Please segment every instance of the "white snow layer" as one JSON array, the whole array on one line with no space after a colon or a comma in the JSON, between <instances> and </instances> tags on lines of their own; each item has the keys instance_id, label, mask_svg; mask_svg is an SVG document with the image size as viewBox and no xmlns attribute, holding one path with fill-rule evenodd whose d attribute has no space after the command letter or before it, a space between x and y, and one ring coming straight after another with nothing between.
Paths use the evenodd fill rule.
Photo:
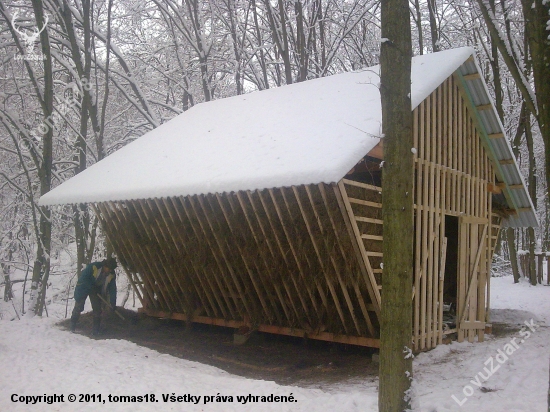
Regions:
<instances>
[{"instance_id":1,"label":"white snow layer","mask_svg":"<svg viewBox=\"0 0 550 412\"><path fill-rule=\"evenodd\" d=\"M50 318L24 318L20 321L0 318L0 411L48 412L53 411L202 411L206 412L225 411L251 412L256 411L322 412L329 411L354 412L377 412L377 381L368 376L340 381L325 381L320 373L318 388L279 385L274 382L238 377L214 367L160 353L124 340L95 340L59 329L53 323L64 316L64 302L60 301L49 305ZM506 322L510 332L497 336L488 336L484 343L452 343L418 355L414 360L416 402L420 405L414 412L531 412L546 411L550 330L550 287L540 286L532 287L525 281L515 285L511 276L491 279L491 300L495 322ZM240 403L234 398L233 402L204 402L204 395L214 396L219 395L294 395L295 403ZM48 404L43 401L33 404L21 403L21 396L64 395L63 403ZM158 402L108 402L108 395L144 396L154 394ZM162 394L203 396L197 405L183 402L163 402ZM73 402L68 402L68 394L102 394L102 401ZM496 357L513 340L517 341L519 348L500 364ZM532 318L540 325L529 337L519 335ZM0 300L0 316L3 305L7 310L11 305Z\"/></svg>"},{"instance_id":2,"label":"white snow layer","mask_svg":"<svg viewBox=\"0 0 550 412\"><path fill-rule=\"evenodd\" d=\"M379 65L356 72L350 72L267 90L200 104L144 135L41 197L40 204L46 205L138 199L250 190L306 184L338 182L364 156L378 143L381 135L381 107L379 89ZM412 105L413 109L475 52L467 47L414 57L412 65Z\"/></svg>"}]
</instances>

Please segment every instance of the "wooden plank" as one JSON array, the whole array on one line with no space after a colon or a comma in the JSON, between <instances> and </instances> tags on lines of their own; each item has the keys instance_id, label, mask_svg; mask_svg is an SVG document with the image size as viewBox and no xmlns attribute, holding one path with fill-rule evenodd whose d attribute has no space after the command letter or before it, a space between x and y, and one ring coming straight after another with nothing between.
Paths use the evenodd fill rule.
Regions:
<instances>
[{"instance_id":1,"label":"wooden plank","mask_svg":"<svg viewBox=\"0 0 550 412\"><path fill-rule=\"evenodd\" d=\"M259 281L262 285L266 293L265 298L271 305L272 311L267 310L270 314L270 319L276 317L279 324L283 322L275 299L275 295L278 295L273 284L274 282L267 281L274 278L274 270L273 265L268 263L267 253L264 246L260 240L260 235L258 234L253 221L253 214L250 213L247 207L246 200L244 197L244 192L239 191L235 193L239 205L242 211L256 245L258 251L263 264L259 270L262 270L269 274L269 279L264 279L264 276L259 276ZM267 243L271 240L262 236L263 242ZM254 207L247 196L249 206ZM246 195L250 195L249 190Z\"/></svg>"},{"instance_id":2,"label":"wooden plank","mask_svg":"<svg viewBox=\"0 0 550 412\"><path fill-rule=\"evenodd\" d=\"M502 192L502 188L497 185L489 184L487 186L487 192L495 194L501 194Z\"/></svg>"},{"instance_id":3,"label":"wooden plank","mask_svg":"<svg viewBox=\"0 0 550 412\"><path fill-rule=\"evenodd\" d=\"M439 296L438 300L439 304L438 309L438 343L441 344L443 343L443 319L444 289L444 283L446 263L446 256L448 240L445 236L442 241L441 252L441 258L440 256L441 263L439 269L439 274L438 278L439 282Z\"/></svg>"},{"instance_id":4,"label":"wooden plank","mask_svg":"<svg viewBox=\"0 0 550 412\"><path fill-rule=\"evenodd\" d=\"M503 138L505 137L504 133L492 133L494 134L489 134L487 135L489 139L498 139Z\"/></svg>"},{"instance_id":5,"label":"wooden plank","mask_svg":"<svg viewBox=\"0 0 550 412\"><path fill-rule=\"evenodd\" d=\"M361 265L364 265L365 271L362 270L362 274L370 297L375 309L376 315L380 317L380 304L381 300L379 291L376 287L377 283L364 247L351 207L351 205L347 200L347 194L342 180L337 184L332 185L335 194L351 240L355 251L359 254L358 259Z\"/></svg>"},{"instance_id":6,"label":"wooden plank","mask_svg":"<svg viewBox=\"0 0 550 412\"><path fill-rule=\"evenodd\" d=\"M162 230L158 224L158 220L151 212L148 207L146 200L130 202L139 215L141 212L142 222L150 237L156 240L158 247L152 252L157 254L157 260L159 260L158 254L160 249L162 257L164 255L164 260L160 259L159 264L163 270L159 270L159 276L161 276L166 288L166 294L168 294L174 303L179 303L183 309L184 313L188 313L192 312L192 303L188 295L174 279L174 272L175 268L172 267L170 258L171 254L169 250L173 243L165 238Z\"/></svg>"},{"instance_id":7,"label":"wooden plank","mask_svg":"<svg viewBox=\"0 0 550 412\"><path fill-rule=\"evenodd\" d=\"M342 179L343 183L349 185L367 189L369 190L376 191L380 193L382 192L382 188L380 187L364 183L351 180L347 179Z\"/></svg>"},{"instance_id":8,"label":"wooden plank","mask_svg":"<svg viewBox=\"0 0 550 412\"><path fill-rule=\"evenodd\" d=\"M135 271L140 273L144 283L143 290L143 295L145 302L144 307L149 307L160 308L159 303L155 298L155 293L160 293L151 280L150 277L145 274L148 270L148 263L144 253L139 244L130 244L127 240L131 238L129 235L127 225L124 224L125 219L117 208L116 204L112 202L105 202L98 205L104 214L109 215L109 221L114 224L118 236L122 236L119 242L126 252L126 260L131 259L132 263L135 268Z\"/></svg>"},{"instance_id":9,"label":"wooden plank","mask_svg":"<svg viewBox=\"0 0 550 412\"><path fill-rule=\"evenodd\" d=\"M349 260L350 258L344 249L342 241L338 235L339 231L336 225L336 218L333 213L329 204L328 197L323 183L317 184L317 186L326 210L336 239L336 243L344 260L348 266L350 265ZM360 288L357 282L354 282L354 290L369 332L372 337L377 335L368 312L368 308L364 301ZM308 185L305 187L311 202L313 203L311 192ZM359 264L360 270L366 273L366 269Z\"/></svg>"},{"instance_id":10,"label":"wooden plank","mask_svg":"<svg viewBox=\"0 0 550 412\"><path fill-rule=\"evenodd\" d=\"M460 324L465 321L467 310L467 306L473 290L475 276L483 248L481 243L478 246L473 264L470 269L470 275L469 286L468 291L464 300L464 306L462 310L459 318L460 320ZM483 242L487 233L488 224L486 224L483 229L481 238Z\"/></svg>"},{"instance_id":11,"label":"wooden plank","mask_svg":"<svg viewBox=\"0 0 550 412\"><path fill-rule=\"evenodd\" d=\"M224 206L222 197L217 192L214 196L221 211L227 225L233 237L232 246L237 248L240 257L242 261L258 299L263 310L264 318L268 319L271 323L272 319L272 315L267 305L263 294L260 289L256 274L251 267L254 263L248 261L244 250L240 243L238 242L239 234L233 223L232 217L226 207ZM250 313L249 316L254 317L259 310L258 305L253 302L254 306L254 313ZM206 198L206 202L210 203L210 207L214 210L213 200ZM225 195L226 200L229 201L227 198L231 195ZM248 300L245 295L242 300ZM237 255L236 253L232 253L233 256ZM232 252L232 248L228 251ZM251 297L251 293L247 295ZM243 291L239 291L241 294Z\"/></svg>"},{"instance_id":12,"label":"wooden plank","mask_svg":"<svg viewBox=\"0 0 550 412\"><path fill-rule=\"evenodd\" d=\"M217 303L217 306L222 313L224 318L228 318L233 316L230 302L225 294L215 293L218 291L224 290L219 279L219 275L215 270L210 272L211 276L206 275L202 276L204 274L203 269L194 264L193 264L197 272L197 277L205 289L209 291ZM171 197L169 198L164 198L163 202L167 210L173 221L177 223L178 231L182 226L184 221L188 221L196 238L199 238L200 232L192 222L189 215L185 210L183 206L183 199ZM181 235L182 236L184 248L186 249L188 254L191 253L188 243L191 243L185 236ZM204 287L208 284L208 288Z\"/></svg>"},{"instance_id":13,"label":"wooden plank","mask_svg":"<svg viewBox=\"0 0 550 412\"><path fill-rule=\"evenodd\" d=\"M278 217L281 223L288 243L297 263L300 261L297 245L295 244L296 238L290 231L285 222L283 215L282 210L277 201L272 188L269 192L275 208ZM284 188L280 188L279 191L283 199L283 203L285 206L289 218L288 222L296 222L292 214L292 209L287 200ZM297 283L293 275L289 276L293 282L299 299L305 312L309 312L308 307L303 297L300 292L300 288ZM304 284L309 286L310 283L301 269L299 272ZM310 299L316 308L316 302L310 289L307 287L305 288L309 293ZM314 249L316 246L314 243ZM312 322L310 319L310 325ZM301 265L299 265L300 269Z\"/></svg>"},{"instance_id":14,"label":"wooden plank","mask_svg":"<svg viewBox=\"0 0 550 412\"><path fill-rule=\"evenodd\" d=\"M488 103L490 104L486 104L475 106L478 111L489 110L493 109L493 107L492 103Z\"/></svg>"},{"instance_id":15,"label":"wooden plank","mask_svg":"<svg viewBox=\"0 0 550 412\"><path fill-rule=\"evenodd\" d=\"M276 241L279 247L281 254L286 256L282 243L283 239L281 239L277 233L275 225L275 221L270 212L266 202L261 192L262 191L257 191L259 198L265 213L268 219L272 232L275 236ZM284 235L288 242L288 235L283 221L280 215L280 210L278 209L278 205L273 195L273 191L268 191L277 216L283 230ZM294 312L294 318L296 322L300 317L292 296L288 287L283 284L284 289L287 293L290 304ZM296 263L299 264L299 260L295 255ZM292 247L289 243L289 247L292 251ZM303 256L307 261L308 257ZM286 257L285 258L285 262L287 262Z\"/></svg>"},{"instance_id":16,"label":"wooden plank","mask_svg":"<svg viewBox=\"0 0 550 412\"><path fill-rule=\"evenodd\" d=\"M302 218L304 222L318 260L319 265L324 276L328 288L333 299L334 304L340 318L343 327L347 334L349 333L347 324L346 323L341 304L335 289L333 283L328 276L327 270L323 262L323 259L314 235L312 232L311 227L307 218L305 215L305 211L296 192L296 189L293 185L292 189L296 198ZM288 209L289 207L284 188L281 188L281 192ZM360 333L356 320L355 321L358 334Z\"/></svg>"},{"instance_id":17,"label":"wooden plank","mask_svg":"<svg viewBox=\"0 0 550 412\"><path fill-rule=\"evenodd\" d=\"M155 236L150 233L148 226L145 224L147 220L136 208L132 201L130 201L125 203L127 209L121 209L122 213L125 214L127 219L130 218L129 212L138 217L138 222L134 221L134 225L140 224L141 231L145 233L148 239L148 244L143 245L142 249L145 253L147 261L149 260L148 265L150 269L150 275L158 286L157 295L164 300L164 307L168 308L173 311L177 311L178 303L168 291L169 287L167 282L163 273L164 269L160 263L156 251L152 251L150 245Z\"/></svg>"},{"instance_id":18,"label":"wooden plank","mask_svg":"<svg viewBox=\"0 0 550 412\"><path fill-rule=\"evenodd\" d=\"M178 210L181 208L190 223L193 232L197 238L201 238L205 240L218 269L218 271L213 270L211 272L217 285L217 290L225 302L230 318L237 319L239 315L236 296L230 283L227 276L225 276L224 266L218 254L218 251L214 248L211 240L209 237L202 221L198 215L190 196L185 198L181 197L171 198L175 209ZM186 199L189 203L189 206L186 206Z\"/></svg>"},{"instance_id":19,"label":"wooden plank","mask_svg":"<svg viewBox=\"0 0 550 412\"><path fill-rule=\"evenodd\" d=\"M417 207L415 219L415 249L414 288L413 292L414 296L414 307L413 311L414 315L413 323L414 327L413 333L414 347L415 351L420 350L420 338L421 334L420 327L420 294L417 292L420 291L421 267L421 244L422 234L421 230L422 224L422 213L419 208L422 204L423 176L423 167L421 161L421 157L419 156L416 163L416 167L415 198L414 202ZM423 150L421 147L423 143L419 128L421 129L420 125L424 121L420 116L421 111L417 108L415 111L415 119L413 134L417 142L417 153L422 154Z\"/></svg>"},{"instance_id":20,"label":"wooden plank","mask_svg":"<svg viewBox=\"0 0 550 412\"><path fill-rule=\"evenodd\" d=\"M245 311L239 310L241 316L246 317L253 318L258 309L258 308L254 301L250 299L250 294L244 292L248 289L245 285L241 284L242 280L238 278L237 274L232 266L230 258L231 250L227 247L227 243L223 241L220 236L221 228L218 231L214 226L213 214L205 207L208 200L204 195L198 195L196 198L207 223L209 229L217 246L217 250L212 248L214 253L219 253L221 262L224 262L232 280L237 293L237 296L240 297ZM193 200L194 196L190 200L191 205L197 215L198 208Z\"/></svg>"},{"instance_id":21,"label":"wooden plank","mask_svg":"<svg viewBox=\"0 0 550 412\"><path fill-rule=\"evenodd\" d=\"M166 231L167 225L161 226L165 222L156 218L152 205L150 204L151 200L148 199L139 201L145 216L148 216L148 222L158 241L167 259L164 263L167 277L174 299L178 299L181 304L185 305L185 313L191 316L195 309L192 295L189 286L182 284L181 276L179 276L178 269L172 265L170 257L179 255L179 251L177 248L177 243L173 237Z\"/></svg>"},{"instance_id":22,"label":"wooden plank","mask_svg":"<svg viewBox=\"0 0 550 412\"><path fill-rule=\"evenodd\" d=\"M150 263L144 250L139 244L133 244L133 250L128 244L128 257L132 256L134 262L141 272L145 284L144 291L148 294L147 306L152 305L158 308L161 303L158 299L155 299L155 295L162 299L163 297L158 286L150 274L144 274L146 273L150 273L152 270ZM111 221L120 223L119 224L117 231L124 234L126 238L130 237L126 230L126 225L131 224L137 233L137 224L126 216L116 203L112 202L105 202L103 212L106 213L111 213ZM131 253L134 251L138 253Z\"/></svg>"},{"instance_id":23,"label":"wooden plank","mask_svg":"<svg viewBox=\"0 0 550 412\"><path fill-rule=\"evenodd\" d=\"M464 80L469 81L482 78L478 72L474 73L465 75L462 76Z\"/></svg>"},{"instance_id":24,"label":"wooden plank","mask_svg":"<svg viewBox=\"0 0 550 412\"><path fill-rule=\"evenodd\" d=\"M260 216L260 208L254 201L252 192L248 191L247 193L249 201L253 208L257 223L262 233L263 238L267 240L267 244L273 258L275 260L277 255L282 257L289 271L290 271L291 265L283 248L282 244L283 240L276 228L275 223L268 208L266 200L264 199L261 191L257 190L255 193L260 201L261 207L267 219L270 228L264 227L264 223ZM288 307L289 302L293 307L292 296L288 297L284 299L282 291L277 282L273 282L274 287L279 301L288 320L289 324L293 324L297 321ZM274 238L279 252L275 251L276 247L272 245L270 234ZM300 261L295 263L300 266Z\"/></svg>"},{"instance_id":25,"label":"wooden plank","mask_svg":"<svg viewBox=\"0 0 550 412\"><path fill-rule=\"evenodd\" d=\"M317 222L321 233L320 237L323 241L320 246L312 230L313 226L313 222L310 222L308 216L305 206L301 201L298 189L294 186L291 186L309 234L312 241L321 266L328 284L333 285L328 275L328 268L325 267L321 253L321 246L323 243L325 247L322 252L324 255L328 255L335 274L339 283L347 305L348 310L355 326L358 335L362 335L362 332L356 317L354 308L349 295L347 288L342 279L340 271L332 253L330 252L331 248L327 243L326 234L326 230L322 224L314 203L312 198L308 195L308 200Z\"/></svg>"},{"instance_id":26,"label":"wooden plank","mask_svg":"<svg viewBox=\"0 0 550 412\"><path fill-rule=\"evenodd\" d=\"M217 316L227 317L227 313L225 307L218 294L210 276L205 276L203 268L196 263L195 259L188 259L197 252L191 248L196 247L195 242L189 239L183 230L184 226L184 221L181 212L174 210L174 202L166 198L160 199L154 199L160 207L163 205L167 224L172 226L174 234L179 241L182 251L182 255L186 257L190 262L191 267L195 275L194 277L190 274L191 280L197 291L200 295L206 296L206 301L209 302L210 308L206 312L213 312Z\"/></svg>"},{"instance_id":27,"label":"wooden plank","mask_svg":"<svg viewBox=\"0 0 550 412\"><path fill-rule=\"evenodd\" d=\"M255 330L268 333L312 339L368 347L379 348L380 344L379 339L364 337L359 337L343 335L339 335L327 332L308 332L304 330L293 328L260 324L255 327ZM250 324L244 321L219 319L202 316L195 316L194 322L226 327L237 328L244 326L250 326ZM174 313L160 311L141 309L140 312L144 312L148 315L165 319L185 320L185 315Z\"/></svg>"},{"instance_id":28,"label":"wooden plank","mask_svg":"<svg viewBox=\"0 0 550 412\"><path fill-rule=\"evenodd\" d=\"M429 166L426 162L423 166L424 176L423 182L422 203L423 206L422 215L421 239L422 243L422 260L423 264L421 268L422 276L420 280L420 289L415 292L420 294L420 329L421 333L420 346L420 350L426 349L426 338L427 300L427 278L426 274L428 270L428 263L427 259L430 248L429 243L431 233L429 233L429 223L430 219L429 206L429 195L430 181Z\"/></svg>"},{"instance_id":29,"label":"wooden plank","mask_svg":"<svg viewBox=\"0 0 550 412\"><path fill-rule=\"evenodd\" d=\"M515 164L515 160L512 158L508 159L500 159L499 162L502 165L513 165Z\"/></svg>"},{"instance_id":30,"label":"wooden plank","mask_svg":"<svg viewBox=\"0 0 550 412\"><path fill-rule=\"evenodd\" d=\"M362 205L367 206L378 208L382 208L382 203L367 201L360 199L352 198L350 197L349 199L350 203L358 204Z\"/></svg>"},{"instance_id":31,"label":"wooden plank","mask_svg":"<svg viewBox=\"0 0 550 412\"><path fill-rule=\"evenodd\" d=\"M366 251L366 255L368 256L379 257L383 257L383 252L376 252L370 251Z\"/></svg>"},{"instance_id":32,"label":"wooden plank","mask_svg":"<svg viewBox=\"0 0 550 412\"><path fill-rule=\"evenodd\" d=\"M193 260L186 259L182 259L182 262L188 262L183 264L197 295L200 296L201 304L209 316L219 316L219 311L216 300L213 298L213 294L210 289L204 283L199 269ZM166 226L174 239L174 243L178 251L180 256L191 256L187 247L187 243L178 229L181 225L177 220L170 207L171 204L164 197L163 199L155 198L154 200ZM189 268L189 263L195 276L193 277ZM204 304L208 301L208 305Z\"/></svg>"},{"instance_id":33,"label":"wooden plank","mask_svg":"<svg viewBox=\"0 0 550 412\"><path fill-rule=\"evenodd\" d=\"M369 217L355 216L354 214L353 218L357 221L361 222L370 223L376 224L383 225L383 220L379 219L367 218Z\"/></svg>"},{"instance_id":34,"label":"wooden plank","mask_svg":"<svg viewBox=\"0 0 550 412\"><path fill-rule=\"evenodd\" d=\"M371 240L379 241L383 241L383 236L374 235L366 234L362 234L361 237L362 239Z\"/></svg>"}]
</instances>

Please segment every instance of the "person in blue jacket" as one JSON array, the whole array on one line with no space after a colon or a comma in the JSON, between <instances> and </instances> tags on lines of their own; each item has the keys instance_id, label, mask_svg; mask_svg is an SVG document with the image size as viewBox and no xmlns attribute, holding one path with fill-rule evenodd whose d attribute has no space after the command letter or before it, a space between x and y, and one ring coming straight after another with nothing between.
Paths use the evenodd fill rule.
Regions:
<instances>
[{"instance_id":1,"label":"person in blue jacket","mask_svg":"<svg viewBox=\"0 0 550 412\"><path fill-rule=\"evenodd\" d=\"M102 305L103 302L109 302L111 311L115 311L116 307L116 296L117 294L115 270L117 266L117 262L115 258L109 258L99 262L95 262L88 265L81 273L74 291L75 306L72 312L71 321L71 331L75 331L77 323L81 313L84 309L86 298L89 297L92 306L93 314L93 324L92 335L98 335L101 321Z\"/></svg>"}]
</instances>

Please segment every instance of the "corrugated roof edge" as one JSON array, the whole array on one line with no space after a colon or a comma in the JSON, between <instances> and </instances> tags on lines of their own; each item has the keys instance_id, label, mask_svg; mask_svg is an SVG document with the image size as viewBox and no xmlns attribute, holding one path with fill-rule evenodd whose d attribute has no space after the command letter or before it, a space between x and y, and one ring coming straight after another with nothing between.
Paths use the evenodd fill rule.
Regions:
<instances>
[{"instance_id":1,"label":"corrugated roof edge","mask_svg":"<svg viewBox=\"0 0 550 412\"><path fill-rule=\"evenodd\" d=\"M474 109L475 116L482 141L488 150L489 155L492 159L497 176L505 185L503 193L511 208L516 210L517 214L511 216L504 220L503 227L538 227L539 223L533 203L528 193L524 179L521 174L505 131L491 98L486 84L483 78L476 59L472 54L472 57L463 63L456 72L455 72L468 98L470 104ZM477 107L488 105L492 106L488 109L483 111L483 117ZM510 162L505 165L500 162Z\"/></svg>"}]
</instances>

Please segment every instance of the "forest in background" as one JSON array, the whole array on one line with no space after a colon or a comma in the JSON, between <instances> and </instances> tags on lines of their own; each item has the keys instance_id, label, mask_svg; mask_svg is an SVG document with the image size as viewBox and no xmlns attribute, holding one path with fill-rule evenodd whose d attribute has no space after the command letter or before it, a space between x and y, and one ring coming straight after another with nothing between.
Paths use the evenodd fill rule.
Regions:
<instances>
[{"instance_id":1,"label":"forest in background","mask_svg":"<svg viewBox=\"0 0 550 412\"><path fill-rule=\"evenodd\" d=\"M36 204L41 195L152 129L201 102L247 93L378 64L380 44L380 2L371 0L105 0L54 0L0 1L0 239L0 260L4 301L12 299L11 282L29 281L28 296L17 300L33 313L42 314L47 297L48 278L61 270L56 258L62 251L73 255L77 273L85 264L110 252L92 211L85 205L44 208ZM414 55L463 46L474 46L483 73L538 212L540 227L501 231L500 254L519 277L517 250L521 250L524 274L536 285L535 254L550 250L548 189L550 152L550 82L550 40L550 2L543 0L426 0L410 0Z\"/></svg>"}]
</instances>

